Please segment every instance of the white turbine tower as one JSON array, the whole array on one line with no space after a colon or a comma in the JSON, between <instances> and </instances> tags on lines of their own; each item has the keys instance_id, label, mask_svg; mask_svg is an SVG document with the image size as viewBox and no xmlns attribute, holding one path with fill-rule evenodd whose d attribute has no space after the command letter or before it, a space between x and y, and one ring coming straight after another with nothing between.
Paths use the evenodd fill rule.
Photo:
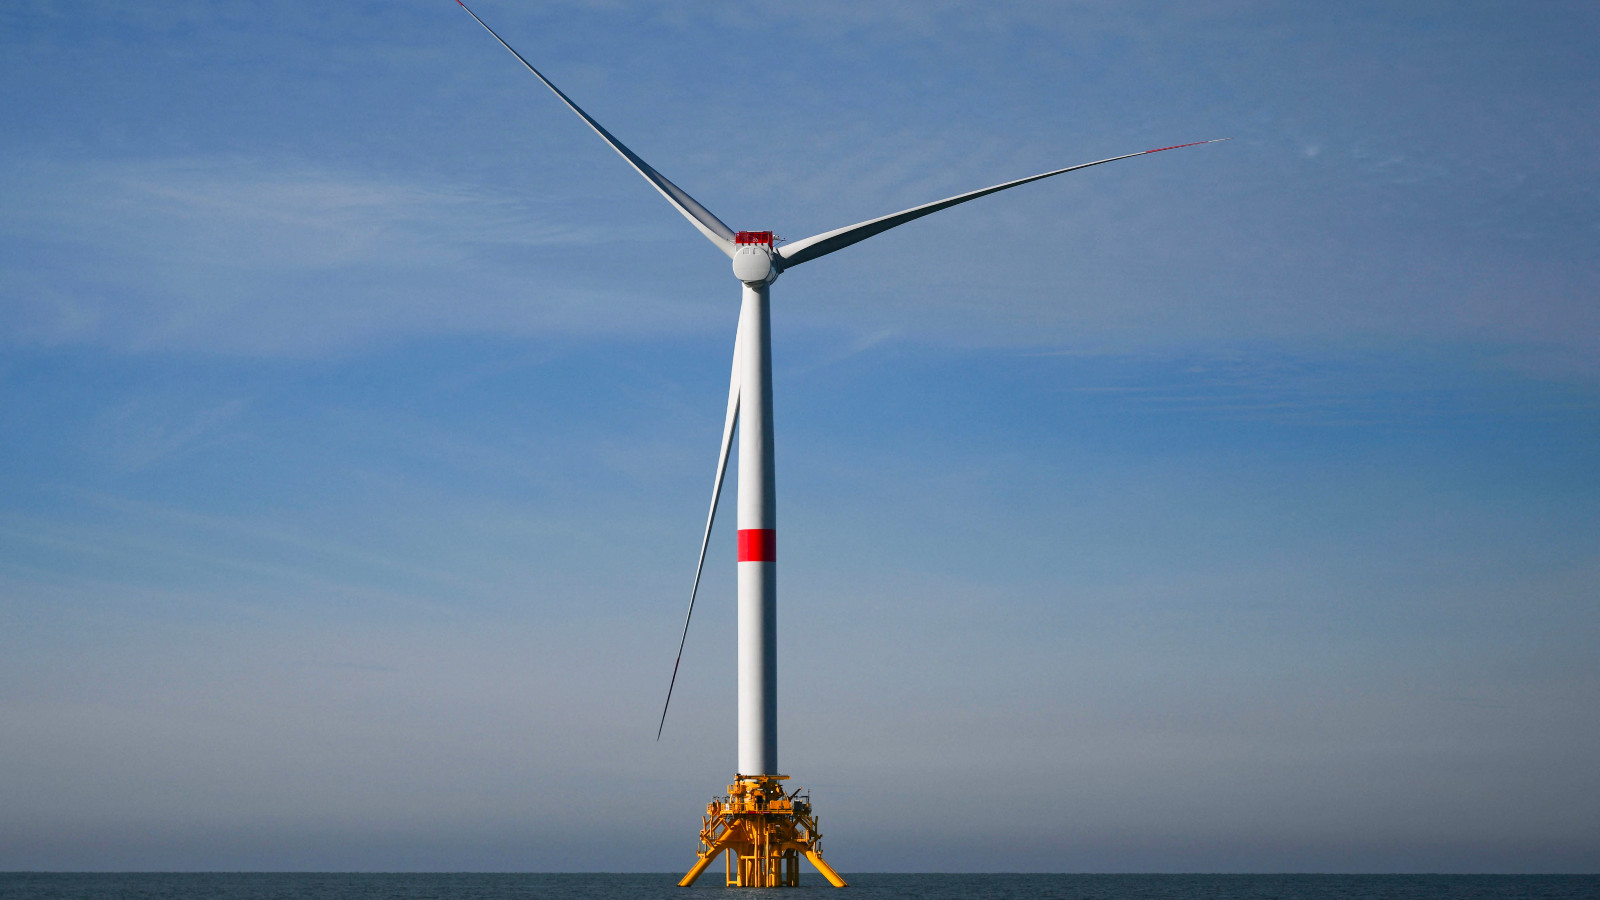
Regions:
<instances>
[{"instance_id":1,"label":"white turbine tower","mask_svg":"<svg viewBox=\"0 0 1600 900\"><path fill-rule=\"evenodd\" d=\"M1228 139L1179 144L1070 166L968 192L805 238L776 248L772 231L735 231L645 162L579 107L459 0L458 4L633 167L701 233L732 260L733 273L743 288L735 342L727 411L709 511L682 636L658 730L659 740L693 609L735 430L739 433L737 630L738 770L728 795L712 801L703 820L699 860L679 884L688 887L721 853L728 852L726 883L731 886L774 887L798 884L798 856L803 853L834 886L846 884L820 856L820 837L807 794L784 791L777 761L776 618L776 516L771 375L770 286L781 272L940 210L1030 182L1118 160Z\"/></svg>"}]
</instances>

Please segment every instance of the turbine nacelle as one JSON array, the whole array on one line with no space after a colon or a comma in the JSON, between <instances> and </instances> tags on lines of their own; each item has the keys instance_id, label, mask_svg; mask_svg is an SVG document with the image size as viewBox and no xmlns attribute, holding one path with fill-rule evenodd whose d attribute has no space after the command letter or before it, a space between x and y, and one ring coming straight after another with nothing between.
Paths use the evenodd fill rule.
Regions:
<instances>
[{"instance_id":1,"label":"turbine nacelle","mask_svg":"<svg viewBox=\"0 0 1600 900\"><path fill-rule=\"evenodd\" d=\"M770 284L777 278L781 270L773 245L774 239L773 231L754 232L742 231L735 235L735 249L732 255L732 268L735 275L741 282L752 286Z\"/></svg>"}]
</instances>

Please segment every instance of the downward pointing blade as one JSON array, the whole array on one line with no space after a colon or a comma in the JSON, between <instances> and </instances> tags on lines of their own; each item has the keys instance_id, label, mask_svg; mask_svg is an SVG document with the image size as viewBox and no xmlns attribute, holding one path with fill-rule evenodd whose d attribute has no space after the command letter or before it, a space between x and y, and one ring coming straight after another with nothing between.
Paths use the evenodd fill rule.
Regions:
<instances>
[{"instance_id":1,"label":"downward pointing blade","mask_svg":"<svg viewBox=\"0 0 1600 900\"><path fill-rule=\"evenodd\" d=\"M916 219L977 198L1042 179L1106 163L1169 150L1229 140L1224 138L1158 148L1059 169L973 191L823 233L788 244L778 251L785 267L815 259Z\"/></svg>"},{"instance_id":2,"label":"downward pointing blade","mask_svg":"<svg viewBox=\"0 0 1600 900\"><path fill-rule=\"evenodd\" d=\"M732 439L738 419L740 391L739 375L741 354L742 310L736 336L725 424L708 516L699 556L688 608L667 694L658 728L658 741L664 728L664 722L682 655L717 508L721 490L732 446Z\"/></svg>"},{"instance_id":3,"label":"downward pointing blade","mask_svg":"<svg viewBox=\"0 0 1600 900\"><path fill-rule=\"evenodd\" d=\"M460 0L458 4L570 108L627 161L709 240L731 258L734 252L734 232L717 217L635 154L591 117L533 66Z\"/></svg>"}]
</instances>

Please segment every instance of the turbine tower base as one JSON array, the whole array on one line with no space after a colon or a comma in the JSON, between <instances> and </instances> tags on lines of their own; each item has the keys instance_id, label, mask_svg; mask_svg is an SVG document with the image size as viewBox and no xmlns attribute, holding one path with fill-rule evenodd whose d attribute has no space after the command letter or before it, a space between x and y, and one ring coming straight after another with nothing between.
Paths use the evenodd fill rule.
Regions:
<instances>
[{"instance_id":1,"label":"turbine tower base","mask_svg":"<svg viewBox=\"0 0 1600 900\"><path fill-rule=\"evenodd\" d=\"M786 793L781 784L789 776L775 775L747 776L738 774L727 795L713 800L706 807L696 865L678 882L681 887L691 886L719 855L725 854L725 884L730 887L798 887L799 859L802 855L835 887L846 887L846 882L821 858L819 833L808 795L797 789Z\"/></svg>"}]
</instances>

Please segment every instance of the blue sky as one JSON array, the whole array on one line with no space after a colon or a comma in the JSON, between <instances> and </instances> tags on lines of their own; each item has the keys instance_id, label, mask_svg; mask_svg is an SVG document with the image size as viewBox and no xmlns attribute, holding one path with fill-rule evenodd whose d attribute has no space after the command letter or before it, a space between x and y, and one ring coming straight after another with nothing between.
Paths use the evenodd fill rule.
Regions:
<instances>
[{"instance_id":1,"label":"blue sky","mask_svg":"<svg viewBox=\"0 0 1600 900\"><path fill-rule=\"evenodd\" d=\"M1220 136L1234 141L1099 167L961 206L787 273L774 289L780 562L780 760L815 796L831 861L845 871L1600 871L1600 662L1600 309L1597 9L1586 3L817 3L797 5L480 1L476 11L623 140L735 228L772 229L792 239L997 181L1120 153ZM724 259L451 2L384 3L10 3L0 13L0 779L0 869L674 870L690 864L700 806L733 775L732 534L719 530L666 735L652 742L715 464L738 291Z\"/></svg>"}]
</instances>

